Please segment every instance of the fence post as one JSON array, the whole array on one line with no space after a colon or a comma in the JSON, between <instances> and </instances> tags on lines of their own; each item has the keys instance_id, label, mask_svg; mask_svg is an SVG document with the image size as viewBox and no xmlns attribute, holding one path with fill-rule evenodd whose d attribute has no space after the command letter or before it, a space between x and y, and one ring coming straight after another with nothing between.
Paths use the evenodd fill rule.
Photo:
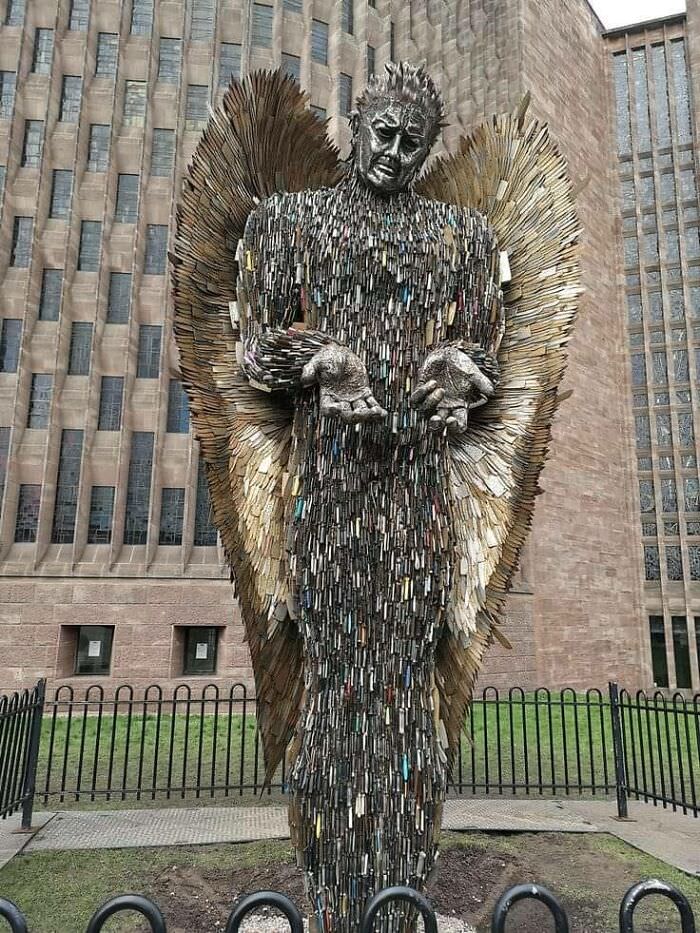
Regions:
<instances>
[{"instance_id":1,"label":"fence post","mask_svg":"<svg viewBox=\"0 0 700 933\"><path fill-rule=\"evenodd\" d=\"M45 697L46 680L42 678L38 682L35 689L36 695L30 728L29 743L25 767L23 786L23 797L21 827L21 831L26 832L31 831L31 826L35 793L39 748L41 737L41 729Z\"/></svg>"},{"instance_id":2,"label":"fence post","mask_svg":"<svg viewBox=\"0 0 700 933\"><path fill-rule=\"evenodd\" d=\"M618 684L611 680L608 684L612 725L612 731L615 772L618 819L628 819L628 809L625 766L620 704Z\"/></svg>"}]
</instances>

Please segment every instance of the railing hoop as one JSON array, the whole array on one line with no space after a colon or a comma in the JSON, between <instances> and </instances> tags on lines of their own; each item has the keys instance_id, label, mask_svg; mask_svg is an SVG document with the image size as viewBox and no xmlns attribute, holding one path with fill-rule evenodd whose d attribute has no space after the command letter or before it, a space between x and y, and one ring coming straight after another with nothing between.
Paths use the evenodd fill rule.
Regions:
<instances>
[{"instance_id":1,"label":"railing hoop","mask_svg":"<svg viewBox=\"0 0 700 933\"><path fill-rule=\"evenodd\" d=\"M290 933L303 933L303 921L301 913L294 903L286 896L277 892L269 891L259 891L245 897L234 907L229 916L224 933L238 933L243 919L257 908L264 906L272 907L282 913L289 923L290 927Z\"/></svg>"},{"instance_id":2,"label":"railing hoop","mask_svg":"<svg viewBox=\"0 0 700 933\"><path fill-rule=\"evenodd\" d=\"M152 933L166 933L166 926L164 917L157 905L147 898L140 895L128 894L114 897L101 906L92 917L84 933L98 933L102 930L105 923L110 917L119 912L130 911L136 911L146 918L150 924Z\"/></svg>"},{"instance_id":3,"label":"railing hoop","mask_svg":"<svg viewBox=\"0 0 700 933\"><path fill-rule=\"evenodd\" d=\"M520 901L530 899L537 900L545 905L554 919L555 925L555 933L569 933L569 923L566 913L557 898L546 888L537 884L521 884L511 888L502 895L495 906L492 920L491 933L505 933L507 919L512 907Z\"/></svg>"},{"instance_id":4,"label":"railing hoop","mask_svg":"<svg viewBox=\"0 0 700 933\"><path fill-rule=\"evenodd\" d=\"M681 933L697 933L693 911L687 898L675 887L658 879L650 879L639 883L630 888L625 895L620 905L619 922L620 933L634 933L634 911L642 899L650 895L660 895L672 901L677 908L681 919Z\"/></svg>"},{"instance_id":5,"label":"railing hoop","mask_svg":"<svg viewBox=\"0 0 700 933\"><path fill-rule=\"evenodd\" d=\"M403 901L407 902L422 914L424 925L424 933L438 933L437 920L432 907L426 898L418 892L405 886L393 886L384 889L375 894L367 905L361 924L360 933L374 933L374 922L379 911L388 904L394 901Z\"/></svg>"}]
</instances>

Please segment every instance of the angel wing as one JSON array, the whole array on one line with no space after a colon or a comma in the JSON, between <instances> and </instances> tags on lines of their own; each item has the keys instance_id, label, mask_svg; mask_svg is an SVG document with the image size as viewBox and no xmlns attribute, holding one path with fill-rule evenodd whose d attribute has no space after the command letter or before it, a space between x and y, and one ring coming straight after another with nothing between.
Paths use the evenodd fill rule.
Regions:
<instances>
[{"instance_id":1,"label":"angel wing","mask_svg":"<svg viewBox=\"0 0 700 933\"><path fill-rule=\"evenodd\" d=\"M278 399L250 387L240 370L236 351L239 335L234 313L238 272L236 253L248 216L258 202L278 191L294 191L334 184L340 176L337 150L328 140L324 126L309 109L308 99L293 80L279 72L255 72L242 83L231 82L220 108L213 114L192 159L178 212L173 256L174 328L193 423L206 467L215 522L235 581L255 678L258 718L268 779L282 759L298 717L303 689L301 646L298 630L286 611L288 593L285 554L286 465L291 433L291 409Z\"/></svg>"},{"instance_id":2,"label":"angel wing","mask_svg":"<svg viewBox=\"0 0 700 933\"><path fill-rule=\"evenodd\" d=\"M498 633L497 625L522 546L531 523L539 476L547 456L552 420L559 401L557 392L566 368L566 345L570 336L581 288L577 245L579 226L566 164L543 124L526 119L528 97L514 114L493 118L462 140L457 154L436 160L417 188L423 196L481 210L494 230L501 250L507 253L511 275L510 283L504 286L505 330L498 353L500 381L496 396L483 408L475 411L465 440L451 447L451 486L458 557L458 577L452 593L450 621L438 643L436 679L439 721L448 756L453 757L485 648Z\"/></svg>"}]
</instances>

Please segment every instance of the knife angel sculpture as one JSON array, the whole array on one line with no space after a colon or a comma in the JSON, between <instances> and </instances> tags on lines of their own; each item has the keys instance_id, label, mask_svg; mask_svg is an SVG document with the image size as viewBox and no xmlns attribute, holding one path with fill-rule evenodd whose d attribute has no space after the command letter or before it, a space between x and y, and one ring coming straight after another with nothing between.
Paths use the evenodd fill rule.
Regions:
<instances>
[{"instance_id":1,"label":"knife angel sculpture","mask_svg":"<svg viewBox=\"0 0 700 933\"><path fill-rule=\"evenodd\" d=\"M352 154L344 165L297 84L279 73L258 73L231 85L195 151L178 213L173 265L176 334L192 417L206 466L214 517L234 577L252 660L267 774L271 776L290 747L290 827L319 931L356 931L368 896L391 883L421 887L437 856L436 839L448 775L484 651L496 636L507 590L529 527L579 292L578 227L566 166L545 127L517 113L492 119L462 140L458 150L419 174L443 124L442 100L427 73L403 63L372 79L351 116ZM413 930L414 918L400 909L381 920L381 930Z\"/></svg>"}]
</instances>

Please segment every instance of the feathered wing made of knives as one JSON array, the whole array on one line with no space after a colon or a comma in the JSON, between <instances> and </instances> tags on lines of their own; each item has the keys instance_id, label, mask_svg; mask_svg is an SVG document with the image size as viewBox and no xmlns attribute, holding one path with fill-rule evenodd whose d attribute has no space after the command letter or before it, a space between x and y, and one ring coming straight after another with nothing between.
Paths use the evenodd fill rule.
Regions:
<instances>
[{"instance_id":1,"label":"feathered wing made of knives","mask_svg":"<svg viewBox=\"0 0 700 933\"><path fill-rule=\"evenodd\" d=\"M579 292L578 227L566 165L544 127L520 112L490 120L462 141L458 153L436 159L415 186L388 199L366 190L343 165L297 84L278 73L257 73L229 88L203 135L190 167L178 215L173 264L176 336L193 422L206 466L216 524L234 577L253 664L267 774L272 776L292 740L290 824L319 930L355 931L367 896L390 883L421 886L436 857L435 838L447 777L484 651L497 632L505 596L531 521L538 478L544 463ZM474 360L475 380L492 380L463 430L429 431L413 392L434 373L424 366L434 348L454 346ZM361 358L358 399L367 423L348 424L328 409L321 414L313 372L333 371L335 340ZM411 66L394 66L388 83L400 98L401 84L429 80ZM399 912L383 929L408 929L413 921Z\"/></svg>"}]
</instances>

